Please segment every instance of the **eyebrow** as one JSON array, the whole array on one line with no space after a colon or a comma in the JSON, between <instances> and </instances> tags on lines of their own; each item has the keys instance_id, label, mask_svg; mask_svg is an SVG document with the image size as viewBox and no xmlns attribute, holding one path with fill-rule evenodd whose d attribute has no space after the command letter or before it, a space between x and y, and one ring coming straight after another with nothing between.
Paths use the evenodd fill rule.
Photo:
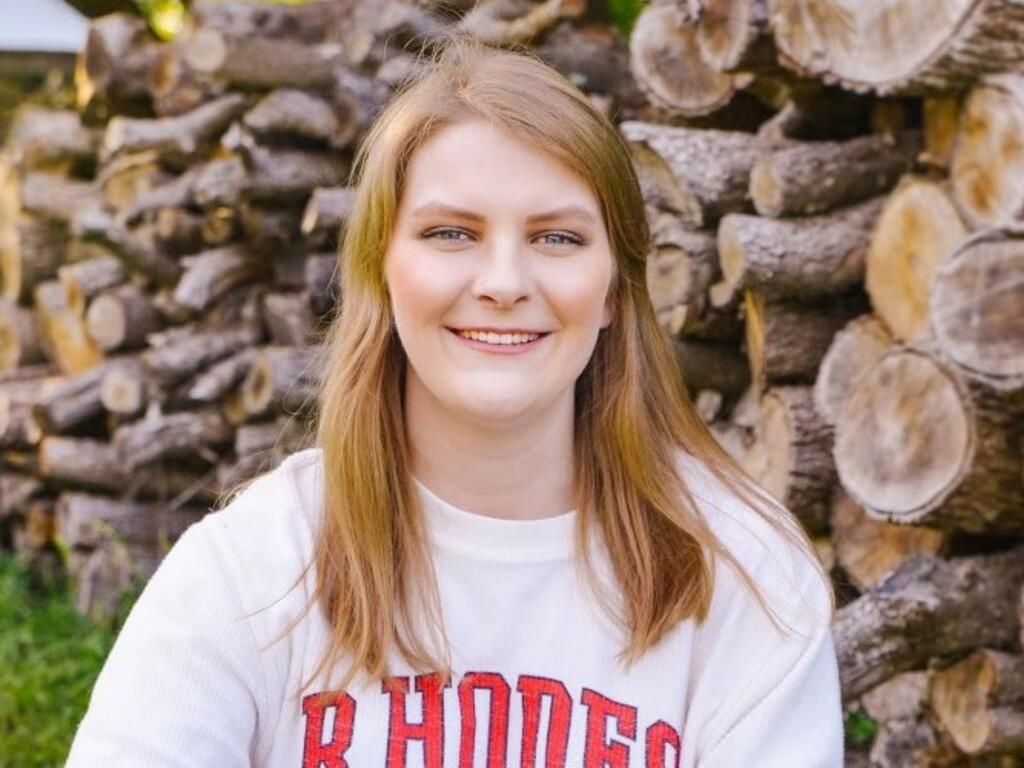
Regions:
<instances>
[{"instance_id":1,"label":"eyebrow","mask_svg":"<svg viewBox=\"0 0 1024 768\"><path fill-rule=\"evenodd\" d=\"M532 223L574 217L584 220L590 223L596 223L596 217L588 210L578 205L569 205L541 213L533 214L526 217L526 223ZM447 215L474 221L483 221L484 217L478 213L439 202L431 202L418 207L409 214L413 217L436 214Z\"/></svg>"}]
</instances>

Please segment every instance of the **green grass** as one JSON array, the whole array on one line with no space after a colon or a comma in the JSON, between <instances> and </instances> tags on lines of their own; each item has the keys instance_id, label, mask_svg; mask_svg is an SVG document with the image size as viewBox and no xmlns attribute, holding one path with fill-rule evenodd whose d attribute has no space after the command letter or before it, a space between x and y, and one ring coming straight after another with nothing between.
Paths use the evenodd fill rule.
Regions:
<instances>
[{"instance_id":1,"label":"green grass","mask_svg":"<svg viewBox=\"0 0 1024 768\"><path fill-rule=\"evenodd\" d=\"M0 723L0 768L40 768L63 765L77 725L85 710L91 689L136 593L125 596L120 613L108 626L96 623L78 615L66 585L59 583L39 584L27 567L8 553L0 553Z\"/></svg>"}]
</instances>

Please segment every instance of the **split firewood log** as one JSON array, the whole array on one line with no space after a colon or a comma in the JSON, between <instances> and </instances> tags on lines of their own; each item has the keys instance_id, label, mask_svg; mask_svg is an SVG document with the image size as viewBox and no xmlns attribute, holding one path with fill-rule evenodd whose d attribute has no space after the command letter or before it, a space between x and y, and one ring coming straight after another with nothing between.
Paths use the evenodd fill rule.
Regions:
<instances>
[{"instance_id":1,"label":"split firewood log","mask_svg":"<svg viewBox=\"0 0 1024 768\"><path fill-rule=\"evenodd\" d=\"M240 425L236 431L235 446L235 459L233 463L222 463L217 470L218 484L224 494L228 494L262 473L274 468L290 454L308 446L308 436L295 417L281 416L274 421Z\"/></svg>"},{"instance_id":2,"label":"split firewood log","mask_svg":"<svg viewBox=\"0 0 1024 768\"><path fill-rule=\"evenodd\" d=\"M158 391L156 385L147 379L146 369L137 355L123 355L112 360L101 381L99 397L103 407L115 421L127 421L142 415L148 406L150 393Z\"/></svg>"},{"instance_id":3,"label":"split firewood log","mask_svg":"<svg viewBox=\"0 0 1024 768\"><path fill-rule=\"evenodd\" d=\"M37 171L27 173L21 180L20 191L21 207L23 211L60 222L64 225L68 224L77 209L94 204L98 192L92 183L72 178L65 175L50 172Z\"/></svg>"},{"instance_id":4,"label":"split firewood log","mask_svg":"<svg viewBox=\"0 0 1024 768\"><path fill-rule=\"evenodd\" d=\"M736 401L744 392L750 384L750 370L741 353L731 344L716 343L683 338L673 340L673 346L676 362L689 391L694 394L702 390L711 390L721 393L726 402L730 404Z\"/></svg>"},{"instance_id":5,"label":"split firewood log","mask_svg":"<svg viewBox=\"0 0 1024 768\"><path fill-rule=\"evenodd\" d=\"M744 292L746 350L753 382L761 389L778 384L812 384L835 335L853 318L865 311L864 303L858 293L841 294L816 302L766 297L758 291L748 290Z\"/></svg>"},{"instance_id":6,"label":"split firewood log","mask_svg":"<svg viewBox=\"0 0 1024 768\"><path fill-rule=\"evenodd\" d=\"M199 331L187 326L149 335L150 348L142 352L142 359L147 371L163 386L170 386L179 383L202 369L243 349L260 343L263 338L263 330L257 322L244 322L232 327Z\"/></svg>"},{"instance_id":7,"label":"split firewood log","mask_svg":"<svg viewBox=\"0 0 1024 768\"><path fill-rule=\"evenodd\" d=\"M172 167L184 167L210 148L236 117L240 116L248 106L248 99L241 94L231 93L197 107L189 112L177 116L150 119L144 118L115 117L109 121L104 136L101 153L105 161L126 154L151 151L164 163Z\"/></svg>"},{"instance_id":8,"label":"split firewood log","mask_svg":"<svg viewBox=\"0 0 1024 768\"><path fill-rule=\"evenodd\" d=\"M886 200L879 197L825 214L789 219L777 219L736 213L725 216L718 227L718 249L723 277L738 289L755 288L766 294L778 297L806 298L844 292L863 283L865 272L865 260L873 227Z\"/></svg>"},{"instance_id":9,"label":"split firewood log","mask_svg":"<svg viewBox=\"0 0 1024 768\"><path fill-rule=\"evenodd\" d=\"M636 121L624 121L618 126L630 146L634 161L650 195L656 197L654 204L679 214L686 228L699 229L710 226L727 213L750 209L749 182L751 169L762 151L752 135L739 132L691 129Z\"/></svg>"},{"instance_id":10,"label":"split firewood log","mask_svg":"<svg viewBox=\"0 0 1024 768\"><path fill-rule=\"evenodd\" d=\"M316 339L316 326L306 293L301 291L293 291L285 293L267 293L262 298L262 317L272 343L283 346L298 346L315 343Z\"/></svg>"},{"instance_id":11,"label":"split firewood log","mask_svg":"<svg viewBox=\"0 0 1024 768\"><path fill-rule=\"evenodd\" d=\"M145 418L117 427L112 436L112 441L127 469L132 471L143 465L162 459L186 456L201 456L212 464L217 463L217 451L232 442L233 430L217 407L209 407L194 411L185 411L169 414L152 411Z\"/></svg>"},{"instance_id":12,"label":"split firewood log","mask_svg":"<svg viewBox=\"0 0 1024 768\"><path fill-rule=\"evenodd\" d=\"M104 163L98 170L94 183L100 192L102 206L114 211L120 211L134 205L137 199L145 196L152 190L161 188L170 182L173 176L161 162L155 149L123 154Z\"/></svg>"},{"instance_id":13,"label":"split firewood log","mask_svg":"<svg viewBox=\"0 0 1024 768\"><path fill-rule=\"evenodd\" d=\"M256 258L240 246L232 245L206 251L181 259L185 270L173 293L174 301L196 313L202 312L227 293L238 286L265 277L269 271L266 261Z\"/></svg>"},{"instance_id":14,"label":"split firewood log","mask_svg":"<svg viewBox=\"0 0 1024 768\"><path fill-rule=\"evenodd\" d=\"M175 407L180 406L215 403L223 398L243 381L260 353L259 348L251 347L236 352L220 360L197 374L181 386L181 395L173 396L169 402Z\"/></svg>"},{"instance_id":15,"label":"split firewood log","mask_svg":"<svg viewBox=\"0 0 1024 768\"><path fill-rule=\"evenodd\" d=\"M188 65L186 58L187 43L189 35L185 32L160 48L149 74L149 84L154 115L161 117L172 117L189 111L224 94L228 89L228 84L212 76L198 72Z\"/></svg>"},{"instance_id":16,"label":"split firewood log","mask_svg":"<svg viewBox=\"0 0 1024 768\"><path fill-rule=\"evenodd\" d=\"M722 72L741 70L767 71L776 66L776 53L770 27L770 5L768 0L701 0L697 17L696 40L701 59L712 69Z\"/></svg>"},{"instance_id":17,"label":"split firewood log","mask_svg":"<svg viewBox=\"0 0 1024 768\"><path fill-rule=\"evenodd\" d=\"M124 283L128 279L123 264L118 258L111 255L105 255L62 265L57 270L58 279L65 289L65 297L68 307L79 315L83 315L90 301L104 291Z\"/></svg>"},{"instance_id":18,"label":"split firewood log","mask_svg":"<svg viewBox=\"0 0 1024 768\"><path fill-rule=\"evenodd\" d=\"M162 550L150 546L134 547L113 539L108 539L100 546L90 550L74 551L69 552L67 572L71 580L76 612L96 622L109 623L120 613L123 594L144 584L155 572L164 554Z\"/></svg>"},{"instance_id":19,"label":"split firewood log","mask_svg":"<svg viewBox=\"0 0 1024 768\"><path fill-rule=\"evenodd\" d=\"M29 501L42 491L42 482L36 477L29 475L5 471L0 474L0 520L3 520L15 514L23 513Z\"/></svg>"},{"instance_id":20,"label":"split firewood log","mask_svg":"<svg viewBox=\"0 0 1024 768\"><path fill-rule=\"evenodd\" d=\"M49 434L57 434L66 433L79 427L84 423L102 415L104 411L100 396L100 386L104 376L112 367L111 361L105 361L82 372L66 377L57 384L40 392L38 397L32 408L33 416L43 431Z\"/></svg>"},{"instance_id":21,"label":"split firewood log","mask_svg":"<svg viewBox=\"0 0 1024 768\"><path fill-rule=\"evenodd\" d=\"M252 253L275 258L281 257L289 250L304 249L301 232L301 219L304 207L292 205L260 205L253 203L243 203L236 211L243 241L246 246Z\"/></svg>"},{"instance_id":22,"label":"split firewood log","mask_svg":"<svg viewBox=\"0 0 1024 768\"><path fill-rule=\"evenodd\" d=\"M191 70L235 86L253 88L289 87L314 89L331 83L336 69L346 64L345 50L337 43L310 44L290 39L274 39L261 37L231 38L216 29L198 29L184 40L184 58Z\"/></svg>"},{"instance_id":23,"label":"split firewood log","mask_svg":"<svg viewBox=\"0 0 1024 768\"><path fill-rule=\"evenodd\" d=\"M85 317L86 330L93 341L106 352L135 350L145 346L147 335L161 328L162 320L150 297L135 283L127 282L97 296L89 305Z\"/></svg>"},{"instance_id":24,"label":"split firewood log","mask_svg":"<svg viewBox=\"0 0 1024 768\"><path fill-rule=\"evenodd\" d=\"M838 610L833 624L844 700L852 700L899 673L921 668L933 657L958 654L981 646L1019 652L1018 627L1010 620L1024 579L1024 550L1019 546L1004 552L945 560L922 553L912 555L894 572L877 586Z\"/></svg>"},{"instance_id":25,"label":"split firewood log","mask_svg":"<svg viewBox=\"0 0 1024 768\"><path fill-rule=\"evenodd\" d=\"M1018 653L1008 653L990 648L979 648L963 660L932 674L930 692L931 704L941 725L961 751L968 755L997 755L1024 751L1024 656Z\"/></svg>"},{"instance_id":26,"label":"split firewood log","mask_svg":"<svg viewBox=\"0 0 1024 768\"><path fill-rule=\"evenodd\" d=\"M65 287L58 280L48 280L35 287L33 304L40 341L47 356L63 373L70 374L82 372L92 368L104 358L102 352L86 332L83 316L67 305Z\"/></svg>"},{"instance_id":27,"label":"split firewood log","mask_svg":"<svg viewBox=\"0 0 1024 768\"><path fill-rule=\"evenodd\" d=\"M837 560L852 584L862 592L873 588L900 565L909 556L918 552L933 554L943 553L949 537L945 532L920 526L900 525L880 521L868 515L841 486L836 486L831 505L831 532Z\"/></svg>"},{"instance_id":28,"label":"split firewood log","mask_svg":"<svg viewBox=\"0 0 1024 768\"><path fill-rule=\"evenodd\" d=\"M337 186L346 183L349 171L348 164L342 157L334 154L298 149L284 149L253 145L245 152L249 175L245 188L245 196L249 201L269 203L295 202L304 205L313 190L319 187Z\"/></svg>"},{"instance_id":29,"label":"split firewood log","mask_svg":"<svg viewBox=\"0 0 1024 768\"><path fill-rule=\"evenodd\" d=\"M358 126L356 114L339 115L332 103L323 98L302 90L287 88L280 88L268 94L243 116L242 124L261 140L297 139L340 149L350 144L355 138Z\"/></svg>"},{"instance_id":30,"label":"split firewood log","mask_svg":"<svg viewBox=\"0 0 1024 768\"><path fill-rule=\"evenodd\" d=\"M43 434L38 424L32 415L32 399L9 392L6 386L0 386L0 447L6 450L31 450L37 445Z\"/></svg>"},{"instance_id":31,"label":"split firewood log","mask_svg":"<svg viewBox=\"0 0 1024 768\"><path fill-rule=\"evenodd\" d=\"M332 253L314 254L307 258L305 264L305 276L306 292L309 299L310 307L317 318L322 318L340 305L343 293L338 255Z\"/></svg>"},{"instance_id":32,"label":"split firewood log","mask_svg":"<svg viewBox=\"0 0 1024 768\"><path fill-rule=\"evenodd\" d=\"M925 166L941 171L948 171L950 164L960 122L961 108L961 100L958 96L936 95L922 99L922 122L924 151L918 160Z\"/></svg>"},{"instance_id":33,"label":"split firewood log","mask_svg":"<svg viewBox=\"0 0 1024 768\"><path fill-rule=\"evenodd\" d=\"M894 343L891 335L881 321L874 314L864 314L852 320L834 336L817 372L814 388L815 408L826 422L834 425L837 413L853 384L859 376L871 368Z\"/></svg>"},{"instance_id":34,"label":"split firewood log","mask_svg":"<svg viewBox=\"0 0 1024 768\"><path fill-rule=\"evenodd\" d=\"M119 452L112 443L98 439L64 436L44 436L38 445L36 474L48 484L64 488L75 488L116 495L121 498L167 499L187 493L203 500L212 500L216 495L203 482L203 473L186 466L180 460L143 466L131 472L125 466Z\"/></svg>"},{"instance_id":35,"label":"split firewood log","mask_svg":"<svg viewBox=\"0 0 1024 768\"><path fill-rule=\"evenodd\" d=\"M93 548L101 545L104 540L113 536L122 541L135 545L156 547L173 543L188 527L206 514L205 510L193 508L174 509L163 503L131 501L77 491L59 493L55 503L56 523L56 534L65 545L76 548Z\"/></svg>"},{"instance_id":36,"label":"split firewood log","mask_svg":"<svg viewBox=\"0 0 1024 768\"><path fill-rule=\"evenodd\" d=\"M652 230L653 248L647 259L646 283L652 303L662 325L672 337L684 332L685 320L695 314L687 312L688 307L705 303L708 288L720 276L715 238L711 233L686 231L677 217L667 213L660 213L656 228Z\"/></svg>"},{"instance_id":37,"label":"split firewood log","mask_svg":"<svg viewBox=\"0 0 1024 768\"><path fill-rule=\"evenodd\" d=\"M560 24L543 35L533 48L537 56L561 73L591 97L601 96L608 100L606 113L614 116L616 120L637 119L649 108L650 104L637 82L630 65L630 43L613 27L605 23L582 22Z\"/></svg>"},{"instance_id":38,"label":"split firewood log","mask_svg":"<svg viewBox=\"0 0 1024 768\"><path fill-rule=\"evenodd\" d=\"M38 330L36 317L32 310L14 303L6 299L0 299L0 373L10 371L20 367L46 362L46 357Z\"/></svg>"},{"instance_id":39,"label":"split firewood log","mask_svg":"<svg viewBox=\"0 0 1024 768\"><path fill-rule=\"evenodd\" d=\"M936 274L930 294L932 332L943 354L958 365L964 373L1002 391L1012 392L1024 390L1024 228L1019 226L1009 229L988 229L977 233L962 244Z\"/></svg>"},{"instance_id":40,"label":"split firewood log","mask_svg":"<svg viewBox=\"0 0 1024 768\"><path fill-rule=\"evenodd\" d=\"M355 198L355 189L351 187L315 188L305 207L300 226L303 235L316 249L336 248L344 236L344 227L351 213Z\"/></svg>"},{"instance_id":41,"label":"split firewood log","mask_svg":"<svg viewBox=\"0 0 1024 768\"><path fill-rule=\"evenodd\" d=\"M309 408L320 380L323 349L319 346L290 346L271 345L264 348L261 355L255 360L240 388L241 406L251 420L275 413L292 413Z\"/></svg>"},{"instance_id":42,"label":"split firewood log","mask_svg":"<svg viewBox=\"0 0 1024 768\"><path fill-rule=\"evenodd\" d=\"M853 90L873 90L881 94L963 91L981 74L1014 69L1024 51L1024 22L1014 1L943 0L939 5L917 3L912 0L832 0L827 3L808 4L800 0L775 0L772 21L776 45L784 62L803 75L815 76Z\"/></svg>"},{"instance_id":43,"label":"split firewood log","mask_svg":"<svg viewBox=\"0 0 1024 768\"><path fill-rule=\"evenodd\" d=\"M920 132L904 131L894 136L883 134L869 135L843 141L819 142L804 142L783 148L764 156L753 165L750 177L750 196L759 214L772 217L814 214L849 205L887 192L903 174L911 169L922 146Z\"/></svg>"},{"instance_id":44,"label":"split firewood log","mask_svg":"<svg viewBox=\"0 0 1024 768\"><path fill-rule=\"evenodd\" d=\"M935 274L967 236L967 231L942 183L918 177L905 177L888 197L876 224L866 258L865 287L876 315L881 318L897 340L916 342L928 337L931 309L929 297Z\"/></svg>"},{"instance_id":45,"label":"split firewood log","mask_svg":"<svg viewBox=\"0 0 1024 768\"><path fill-rule=\"evenodd\" d=\"M204 231L206 224L206 215L178 207L164 207L157 210L153 224L154 239L162 251L174 256L194 253L202 249L207 243L204 237Z\"/></svg>"},{"instance_id":46,"label":"split firewood log","mask_svg":"<svg viewBox=\"0 0 1024 768\"><path fill-rule=\"evenodd\" d=\"M205 246L216 247L226 245L237 237L240 231L240 217L237 208L226 206L215 206L205 211L203 215L203 221L201 229L201 236Z\"/></svg>"},{"instance_id":47,"label":"split firewood log","mask_svg":"<svg viewBox=\"0 0 1024 768\"><path fill-rule=\"evenodd\" d=\"M68 243L68 228L59 221L10 211L6 205L0 204L0 274L3 284L2 296L11 301L24 303L31 296L34 289L42 283L53 278L64 259Z\"/></svg>"},{"instance_id":48,"label":"split firewood log","mask_svg":"<svg viewBox=\"0 0 1024 768\"><path fill-rule=\"evenodd\" d=\"M224 157L219 157L197 167L195 175L190 179L189 194L192 201L197 205L205 209L217 207L236 207L242 203L248 181L248 173L243 159L235 154Z\"/></svg>"},{"instance_id":49,"label":"split firewood log","mask_svg":"<svg viewBox=\"0 0 1024 768\"><path fill-rule=\"evenodd\" d=\"M1021 452L1014 436L1019 424L1021 405L982 384L966 378L949 363L925 349L893 347L853 383L837 415L834 454L841 484L876 519L968 532L1015 535L1024 533L1024 486L1021 482Z\"/></svg>"},{"instance_id":50,"label":"split firewood log","mask_svg":"<svg viewBox=\"0 0 1024 768\"><path fill-rule=\"evenodd\" d=\"M671 113L688 117L703 115L716 111L731 100L735 91L732 75L713 70L701 57L697 40L697 24L672 3L646 5L636 20L630 38L631 64L635 78L653 104Z\"/></svg>"},{"instance_id":51,"label":"split firewood log","mask_svg":"<svg viewBox=\"0 0 1024 768\"><path fill-rule=\"evenodd\" d=\"M151 34L144 20L135 14L119 13L104 16L91 21L84 46L78 58L75 76L76 103L79 109L92 122L98 122L113 114L146 114L153 108L149 85L150 73L159 51L158 41Z\"/></svg>"},{"instance_id":52,"label":"split firewood log","mask_svg":"<svg viewBox=\"0 0 1024 768\"><path fill-rule=\"evenodd\" d=\"M760 410L760 419L754 430L753 440L742 460L743 467L790 510L794 513L809 532L816 535L824 534L828 526L829 501L836 482L836 472L832 454L832 429L814 410L811 387L774 387L763 394Z\"/></svg>"},{"instance_id":53,"label":"split firewood log","mask_svg":"<svg viewBox=\"0 0 1024 768\"><path fill-rule=\"evenodd\" d=\"M36 105L27 105L18 109L12 120L6 141L6 146L14 165L23 170L34 168L51 169L61 172L77 169L87 172L95 167L101 135L98 130L83 125L79 114L72 110L53 109Z\"/></svg>"},{"instance_id":54,"label":"split firewood log","mask_svg":"<svg viewBox=\"0 0 1024 768\"><path fill-rule=\"evenodd\" d=\"M1024 212L1024 163L1019 148L1019 137L1024 125L1024 77L1012 73L988 77L972 89L966 99L955 136L949 171L954 199L967 220L975 227L1005 224L1020 219Z\"/></svg>"},{"instance_id":55,"label":"split firewood log","mask_svg":"<svg viewBox=\"0 0 1024 768\"><path fill-rule=\"evenodd\" d=\"M161 285L177 285L183 269L174 259L159 250L151 228L140 227L129 229L108 212L98 208L92 208L78 213L72 226L72 233L81 240L100 245L122 261L128 271L141 273Z\"/></svg>"},{"instance_id":56,"label":"split firewood log","mask_svg":"<svg viewBox=\"0 0 1024 768\"><path fill-rule=\"evenodd\" d=\"M868 691L861 699L865 712L880 725L870 749L870 765L879 768L902 768L909 765L953 768L962 757L945 734L936 731L930 721L931 713L928 700L929 673L925 671L914 671L899 674Z\"/></svg>"},{"instance_id":57,"label":"split firewood log","mask_svg":"<svg viewBox=\"0 0 1024 768\"><path fill-rule=\"evenodd\" d=\"M477 4L460 18L456 25L461 32L495 45L505 46L529 42L562 21L579 17L587 8L584 0L544 0L540 3L524 2L520 0L486 0Z\"/></svg>"}]
</instances>

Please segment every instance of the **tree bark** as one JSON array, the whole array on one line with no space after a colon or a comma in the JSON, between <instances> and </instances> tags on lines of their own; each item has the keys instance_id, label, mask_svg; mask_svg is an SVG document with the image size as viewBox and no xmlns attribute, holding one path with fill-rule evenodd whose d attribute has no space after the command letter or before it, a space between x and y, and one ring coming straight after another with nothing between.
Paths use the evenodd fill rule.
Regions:
<instances>
[{"instance_id":1,"label":"tree bark","mask_svg":"<svg viewBox=\"0 0 1024 768\"><path fill-rule=\"evenodd\" d=\"M933 657L964 652L980 646L1019 652L1016 623L1009 621L1024 575L1024 550L1020 546L1006 552L945 560L921 553L913 555L879 585L839 610L833 624L844 700L848 701L900 673L920 668Z\"/></svg>"},{"instance_id":2,"label":"tree bark","mask_svg":"<svg viewBox=\"0 0 1024 768\"><path fill-rule=\"evenodd\" d=\"M634 121L625 121L618 126L629 144L640 175L655 203L680 215L684 226L690 229L699 229L710 226L727 213L748 210L750 206L749 191L750 172L761 151L753 135L736 132L691 129Z\"/></svg>"},{"instance_id":3,"label":"tree bark","mask_svg":"<svg viewBox=\"0 0 1024 768\"><path fill-rule=\"evenodd\" d=\"M773 217L816 214L849 205L887 192L905 172L911 170L922 146L920 132L905 131L897 135L879 134L864 136L839 142L810 142L789 146L767 155L756 162L750 175L750 195L758 214Z\"/></svg>"},{"instance_id":4,"label":"tree bark","mask_svg":"<svg viewBox=\"0 0 1024 768\"><path fill-rule=\"evenodd\" d=\"M980 74L1014 69L1024 55L1024 9L1014 0L943 0L925 5L911 0L842 0L810 4L795 0L775 0L773 20L774 39L784 61L804 76L815 76L853 90L873 90L879 94L948 92L966 89Z\"/></svg>"},{"instance_id":5,"label":"tree bark","mask_svg":"<svg viewBox=\"0 0 1024 768\"><path fill-rule=\"evenodd\" d=\"M759 421L754 432L754 439L742 462L745 469L791 511L811 534L820 535L827 531L829 498L836 483L836 472L831 453L832 430L813 409L811 387L777 387L767 391L762 398Z\"/></svg>"},{"instance_id":6,"label":"tree bark","mask_svg":"<svg viewBox=\"0 0 1024 768\"><path fill-rule=\"evenodd\" d=\"M720 221L718 232L718 249L723 277L738 289L754 288L774 297L809 298L844 292L863 283L866 257L872 229L885 201L880 197L829 214L793 219L775 219L744 214L729 214Z\"/></svg>"}]
</instances>

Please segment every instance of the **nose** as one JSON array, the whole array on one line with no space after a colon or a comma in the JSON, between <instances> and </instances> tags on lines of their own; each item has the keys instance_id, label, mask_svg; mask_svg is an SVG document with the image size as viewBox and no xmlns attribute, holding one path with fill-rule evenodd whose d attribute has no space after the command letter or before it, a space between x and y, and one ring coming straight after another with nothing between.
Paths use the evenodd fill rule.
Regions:
<instances>
[{"instance_id":1,"label":"nose","mask_svg":"<svg viewBox=\"0 0 1024 768\"><path fill-rule=\"evenodd\" d=\"M500 241L496 239L492 243L490 248L484 249L480 264L479 272L473 284L473 294L480 299L490 299L497 305L512 306L520 299L528 295L531 283L527 263L516 242L511 239Z\"/></svg>"}]
</instances>

